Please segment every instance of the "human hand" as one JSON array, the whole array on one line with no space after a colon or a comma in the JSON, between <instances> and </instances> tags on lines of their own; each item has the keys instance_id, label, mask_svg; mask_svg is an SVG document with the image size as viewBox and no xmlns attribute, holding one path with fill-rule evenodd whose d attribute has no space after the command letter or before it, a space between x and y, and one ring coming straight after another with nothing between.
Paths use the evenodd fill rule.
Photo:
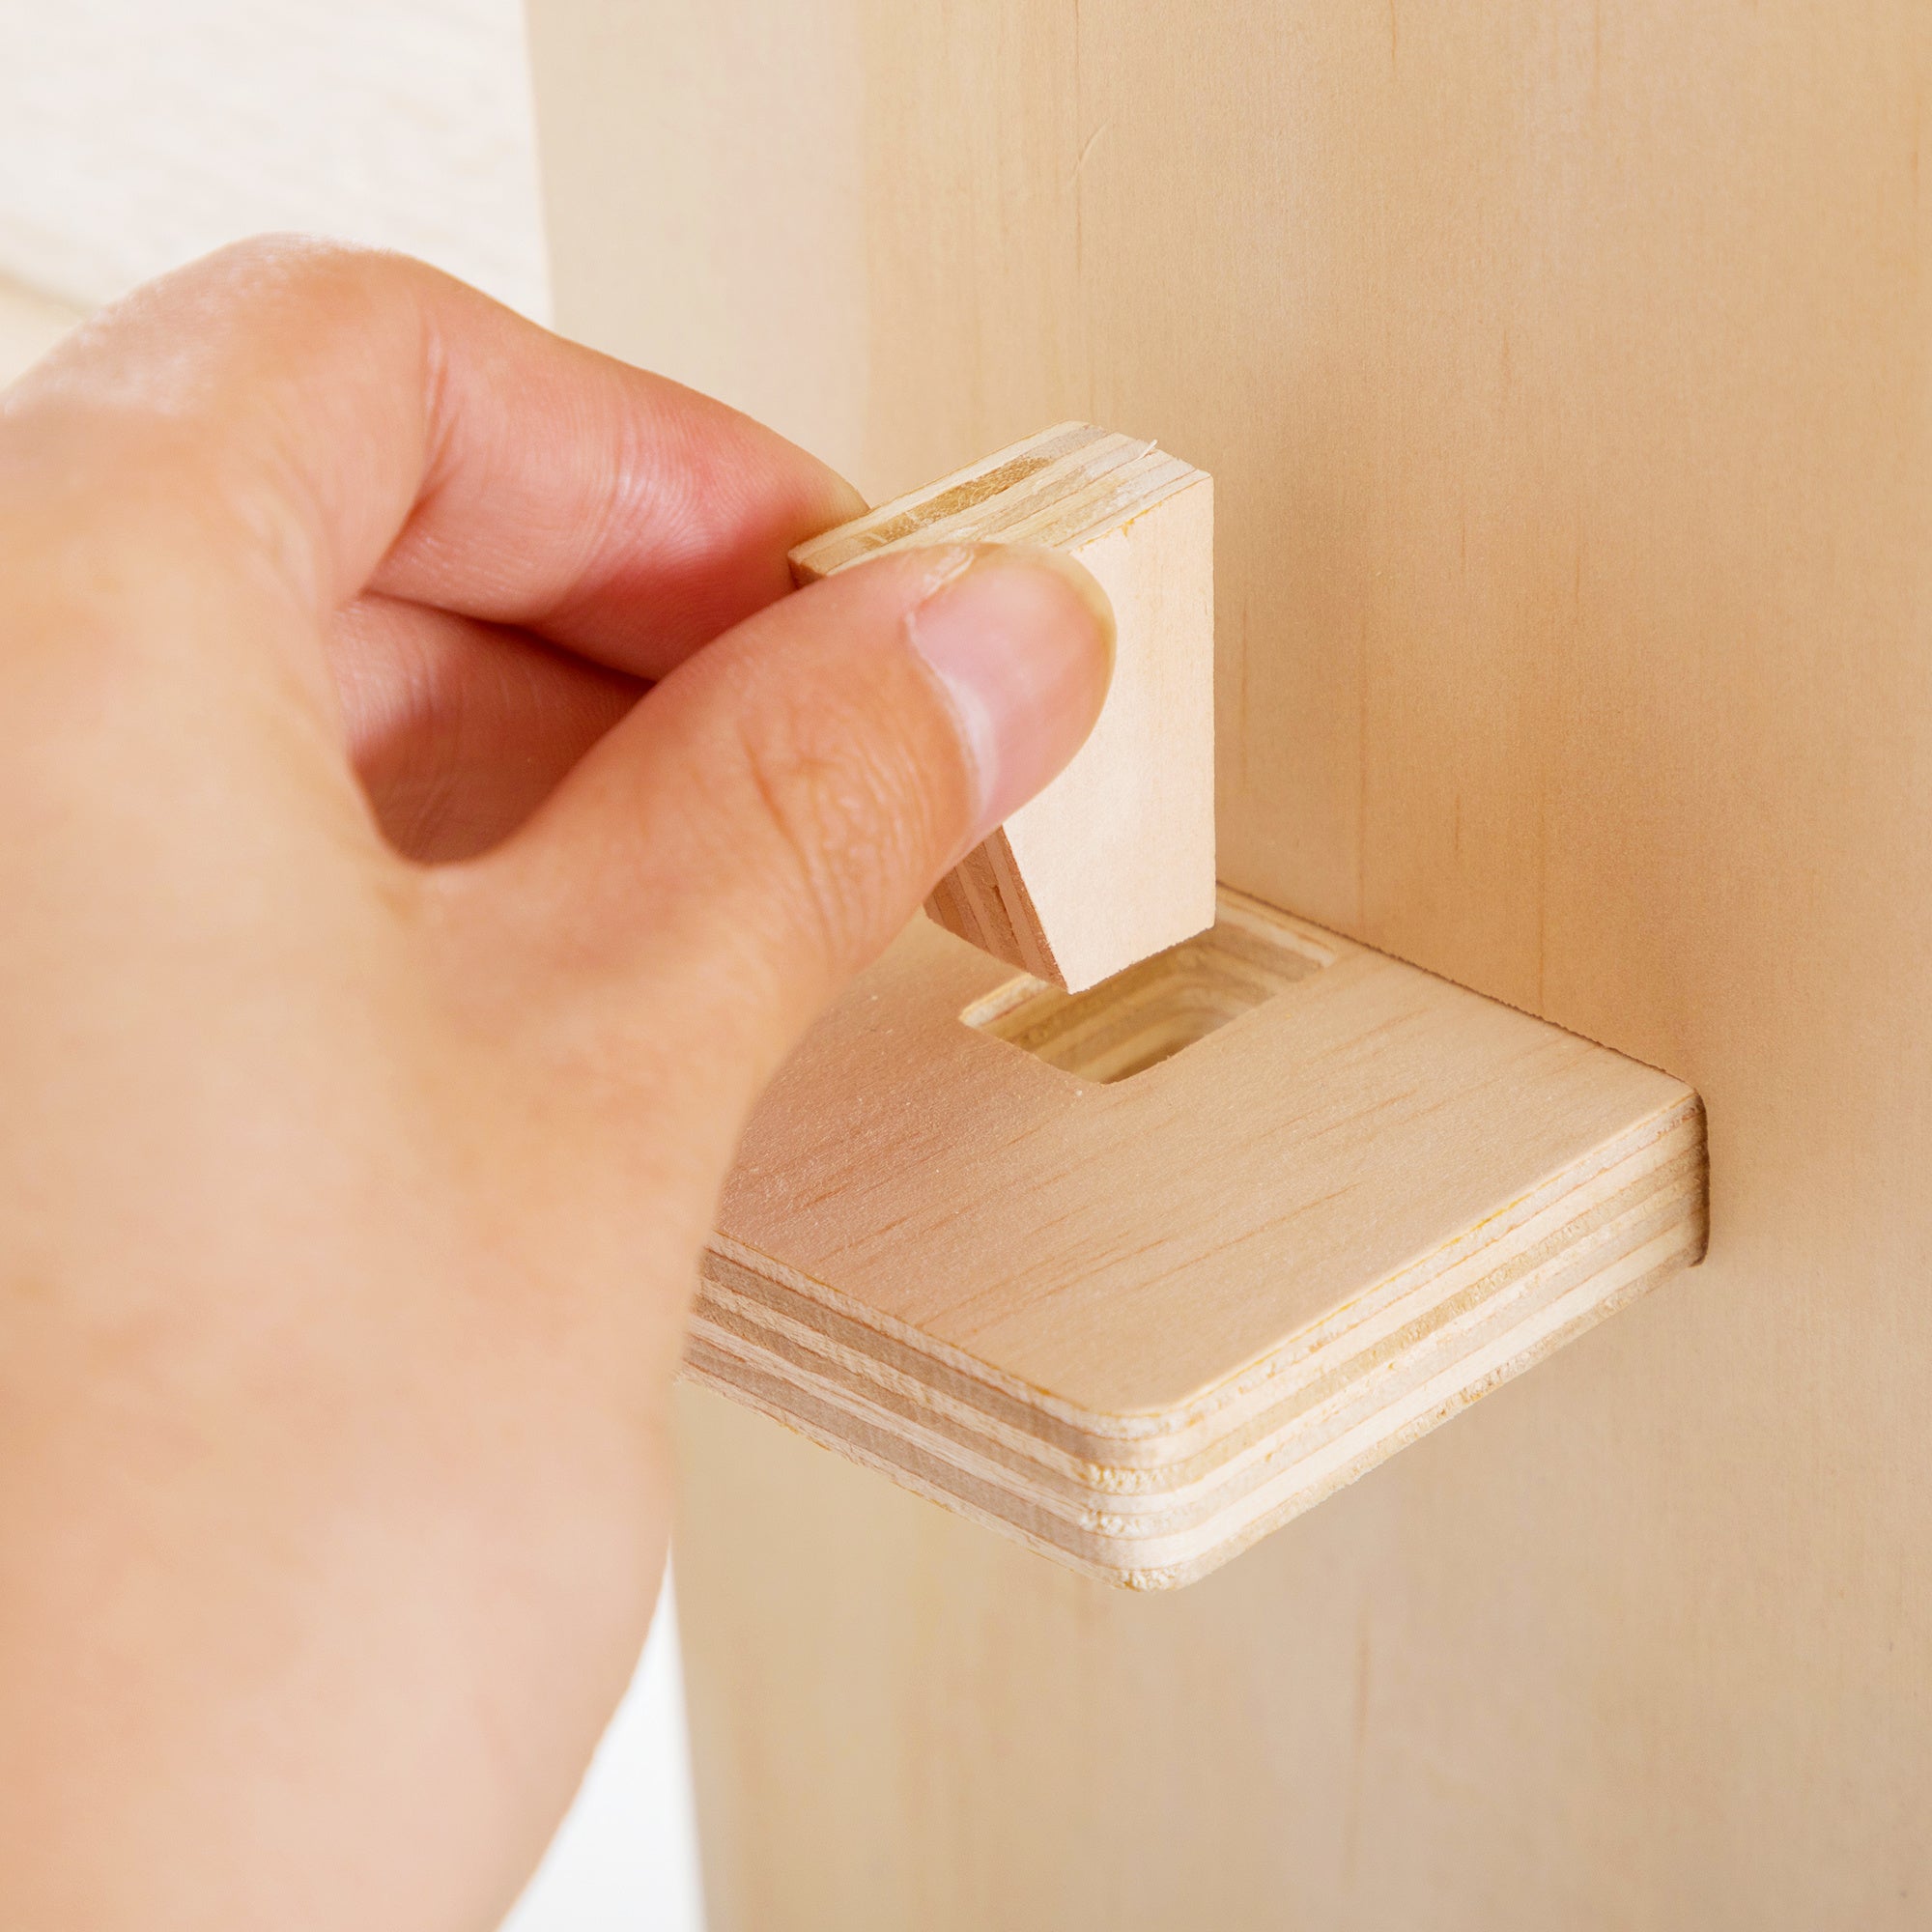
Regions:
<instances>
[{"instance_id":1,"label":"human hand","mask_svg":"<svg viewBox=\"0 0 1932 1932\"><path fill-rule=\"evenodd\" d=\"M946 866L1064 764L1098 713L1111 621L1078 568L1020 553L930 552L881 560L787 596L786 548L861 507L821 465L720 405L558 341L416 264L291 242L231 250L151 287L82 331L0 403L0 1921L16 1932L55 1927L486 1927L507 1907L567 1803L640 1645L666 1553L668 1392L713 1202L751 1102L810 1019L895 934Z\"/></svg>"}]
</instances>

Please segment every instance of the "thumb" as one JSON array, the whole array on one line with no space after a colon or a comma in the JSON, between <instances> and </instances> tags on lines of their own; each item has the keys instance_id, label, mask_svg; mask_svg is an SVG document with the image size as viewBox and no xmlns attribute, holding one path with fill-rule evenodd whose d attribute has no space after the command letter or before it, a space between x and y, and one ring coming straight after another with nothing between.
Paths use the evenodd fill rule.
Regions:
<instances>
[{"instance_id":1,"label":"thumb","mask_svg":"<svg viewBox=\"0 0 1932 1932\"><path fill-rule=\"evenodd\" d=\"M566 991L680 1015L680 1030L709 1015L743 1046L743 1070L760 1083L821 1007L903 926L943 872L1059 772L1094 726L1111 675L1114 625L1106 595L1081 566L1054 552L992 545L910 550L843 571L766 608L681 665L595 747L516 838L469 871L518 923Z\"/></svg>"}]
</instances>

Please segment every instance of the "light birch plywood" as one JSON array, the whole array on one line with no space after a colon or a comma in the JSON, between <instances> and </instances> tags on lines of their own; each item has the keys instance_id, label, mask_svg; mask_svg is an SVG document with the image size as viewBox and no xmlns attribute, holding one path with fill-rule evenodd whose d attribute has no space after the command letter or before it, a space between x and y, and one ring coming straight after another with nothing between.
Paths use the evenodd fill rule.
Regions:
<instances>
[{"instance_id":1,"label":"light birch plywood","mask_svg":"<svg viewBox=\"0 0 1932 1932\"><path fill-rule=\"evenodd\" d=\"M812 1034L756 1113L720 1210L686 1359L691 1373L917 1490L1101 1578L1144 1590L1191 1582L1703 1251L1703 1116L1681 1082L1231 894L1211 934L1074 1002L919 921Z\"/></svg>"},{"instance_id":2,"label":"light birch plywood","mask_svg":"<svg viewBox=\"0 0 1932 1932\"><path fill-rule=\"evenodd\" d=\"M1108 593L1118 625L1115 668L1101 716L1068 767L942 879L925 910L943 926L1052 985L1077 992L1207 928L1214 919L1212 497L1210 478L1151 443L1078 423L1060 423L800 546L790 559L801 584L890 551L947 543L1005 542L1052 548L1081 562Z\"/></svg>"},{"instance_id":3,"label":"light birch plywood","mask_svg":"<svg viewBox=\"0 0 1932 1932\"><path fill-rule=\"evenodd\" d=\"M806 439L878 498L1062 416L1134 424L1215 475L1220 871L1236 887L1637 1058L1695 1086L1710 1115L1710 1259L1193 1588L1151 1597L1104 1589L699 1391L686 1399L680 1564L712 1927L1155 1932L1177 1925L1918 1932L1932 1892L1932 1541L1923 1532L1932 1477L1932 14L1912 0L1843 9L1424 0L1082 0L1078 9L1016 0L810 0L779 35L764 0L689 9L540 0L532 7L561 312L570 329L722 392Z\"/></svg>"}]
</instances>

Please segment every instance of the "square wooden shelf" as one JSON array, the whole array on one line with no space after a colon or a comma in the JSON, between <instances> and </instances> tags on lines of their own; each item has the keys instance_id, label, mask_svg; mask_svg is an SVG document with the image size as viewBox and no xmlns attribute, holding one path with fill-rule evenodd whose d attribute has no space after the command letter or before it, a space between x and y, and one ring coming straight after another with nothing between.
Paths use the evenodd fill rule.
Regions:
<instances>
[{"instance_id":1,"label":"square wooden shelf","mask_svg":"<svg viewBox=\"0 0 1932 1932\"><path fill-rule=\"evenodd\" d=\"M1224 890L1213 929L1080 995L1058 992L918 920L815 1029L759 1106L721 1206L687 1354L687 1372L920 1492L1089 1573L1133 1588L1167 1588L1198 1577L1702 1253L1707 1223L1703 1114L1694 1092L1655 1069Z\"/></svg>"}]
</instances>

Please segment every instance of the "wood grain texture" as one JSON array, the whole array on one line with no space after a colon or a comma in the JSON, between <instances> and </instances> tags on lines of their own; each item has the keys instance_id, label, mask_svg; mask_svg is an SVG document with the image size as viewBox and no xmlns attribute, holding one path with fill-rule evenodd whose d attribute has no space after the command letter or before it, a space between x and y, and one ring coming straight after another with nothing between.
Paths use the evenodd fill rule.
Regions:
<instances>
[{"instance_id":1,"label":"wood grain texture","mask_svg":"<svg viewBox=\"0 0 1932 1932\"><path fill-rule=\"evenodd\" d=\"M1017 543L1051 549L1078 560L1108 593L1118 629L1114 671L1100 718L1067 767L941 880L925 909L945 928L1053 985L1077 992L1207 928L1214 919L1212 492L1209 477L1149 442L1073 422L1041 431L801 545L790 554L794 578L803 584L886 552L944 543Z\"/></svg>"},{"instance_id":2,"label":"wood grain texture","mask_svg":"<svg viewBox=\"0 0 1932 1932\"><path fill-rule=\"evenodd\" d=\"M739 52L775 44L769 7L733 0L698 12L539 0L536 22L562 312L574 329L706 382L804 434L878 497L1060 416L1123 422L1182 449L1216 477L1220 868L1236 887L1669 1071L1705 1099L1713 1168L1710 1259L1192 1589L1152 1598L1105 1590L700 1394L691 1398L680 1566L713 1926L1165 1928L1175 1924L1917 1931L1932 1893L1932 1546L1923 1535L1932 1387L1932 16L1907 0L1860 7L1495 4L982 0L914 9L819 0L798 33L810 84L766 84Z\"/></svg>"},{"instance_id":3,"label":"wood grain texture","mask_svg":"<svg viewBox=\"0 0 1932 1932\"><path fill-rule=\"evenodd\" d=\"M1256 1004L1118 1080L1090 1079L961 1021L1001 997L1002 965L918 921L811 1035L759 1107L722 1204L686 1361L692 1373L847 1454L1096 1577L1143 1590L1191 1582L1701 1253L1705 1236L1703 1116L1681 1082L1230 894L1210 940L1184 951L1274 946L1301 963ZM1185 974L1168 989L1178 1014L1194 1010Z\"/></svg>"}]
</instances>

